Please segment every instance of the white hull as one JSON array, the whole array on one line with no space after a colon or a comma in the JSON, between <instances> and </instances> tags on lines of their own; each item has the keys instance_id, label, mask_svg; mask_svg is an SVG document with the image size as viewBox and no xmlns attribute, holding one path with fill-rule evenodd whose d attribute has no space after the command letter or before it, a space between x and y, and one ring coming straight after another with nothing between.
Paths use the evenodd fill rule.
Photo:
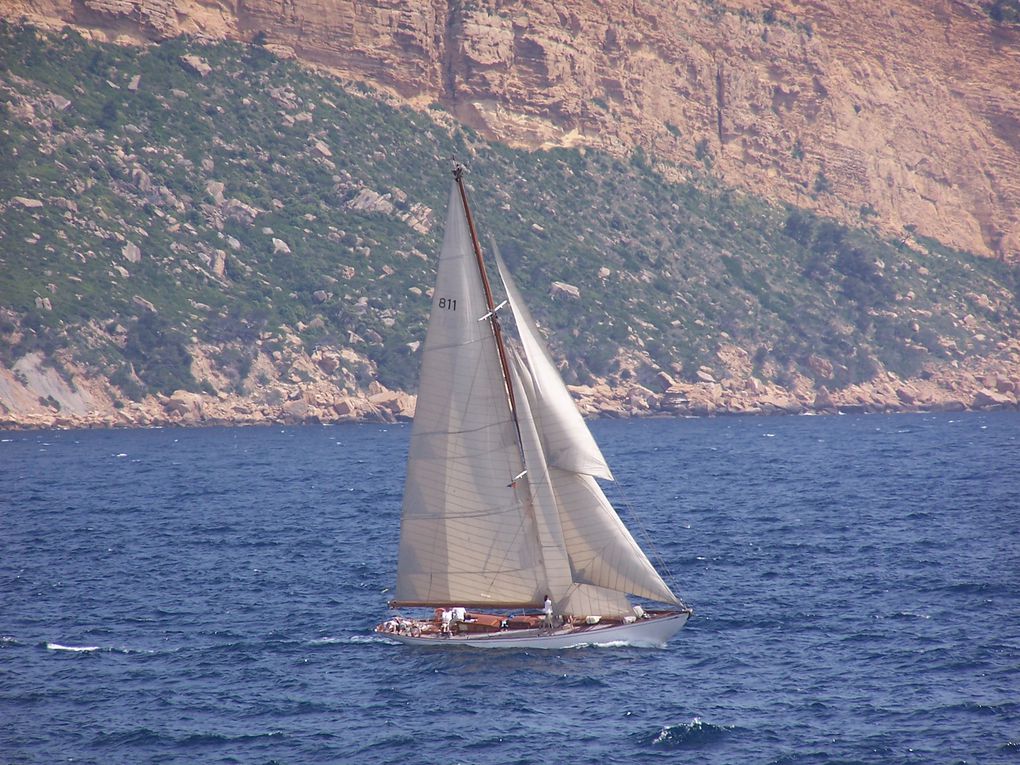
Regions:
<instances>
[{"instance_id":1,"label":"white hull","mask_svg":"<svg viewBox=\"0 0 1020 765\"><path fill-rule=\"evenodd\" d=\"M519 649L560 649L615 644L644 647L663 647L686 623L691 615L689 611L682 611L677 613L639 620L629 624L601 624L548 631L544 630L518 630L489 633L413 636L395 633L381 633L388 637L407 645L455 647Z\"/></svg>"}]
</instances>

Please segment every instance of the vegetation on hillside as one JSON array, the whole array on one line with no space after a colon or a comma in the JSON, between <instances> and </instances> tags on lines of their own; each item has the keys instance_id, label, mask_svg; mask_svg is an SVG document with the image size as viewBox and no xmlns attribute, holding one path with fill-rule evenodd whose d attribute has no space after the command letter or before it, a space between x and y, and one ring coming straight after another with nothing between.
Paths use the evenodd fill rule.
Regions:
<instances>
[{"instance_id":1,"label":"vegetation on hillside","mask_svg":"<svg viewBox=\"0 0 1020 765\"><path fill-rule=\"evenodd\" d=\"M913 376L928 362L990 353L1020 327L1020 280L1015 269L907 235L892 241L720 187L692 168L689 183L670 183L641 152L628 161L585 150L519 151L485 141L436 107L422 113L390 104L379 95L277 58L259 45L202 45L180 38L138 49L91 43L69 30L51 36L26 27L0 27L0 309L0 355L8 366L29 351L70 348L76 358L107 374L128 395L202 387L189 371L188 344L196 339L224 346L219 362L242 378L259 340L268 351L289 332L297 332L306 345L351 346L375 361L385 385L414 388L417 341L422 339L448 190L450 157L466 160L478 227L496 239L558 354L569 360L569 382L619 374L621 356L639 357L646 373L661 368L692 376L700 366L717 367L723 343L745 348L765 378L802 373L831 386L867 379L883 369ZM554 280L577 286L582 300L550 296Z\"/></svg>"}]
</instances>

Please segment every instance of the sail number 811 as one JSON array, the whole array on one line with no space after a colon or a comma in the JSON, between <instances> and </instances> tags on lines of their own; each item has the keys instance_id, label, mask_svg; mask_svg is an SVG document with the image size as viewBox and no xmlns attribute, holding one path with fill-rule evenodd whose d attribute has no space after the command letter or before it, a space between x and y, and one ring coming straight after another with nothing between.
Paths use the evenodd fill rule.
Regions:
<instances>
[{"instance_id":1,"label":"sail number 811","mask_svg":"<svg viewBox=\"0 0 1020 765\"><path fill-rule=\"evenodd\" d=\"M441 297L439 299L438 307L441 309L456 311L457 302L455 298Z\"/></svg>"}]
</instances>

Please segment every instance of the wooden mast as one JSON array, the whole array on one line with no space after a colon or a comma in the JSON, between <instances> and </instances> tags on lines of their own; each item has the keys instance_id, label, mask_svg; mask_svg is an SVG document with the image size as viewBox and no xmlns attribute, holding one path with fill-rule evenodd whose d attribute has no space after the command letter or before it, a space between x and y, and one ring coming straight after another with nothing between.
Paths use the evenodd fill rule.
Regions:
<instances>
[{"instance_id":1,"label":"wooden mast","mask_svg":"<svg viewBox=\"0 0 1020 765\"><path fill-rule=\"evenodd\" d=\"M471 238L473 249L484 289L488 311L488 315L494 336L502 370L503 378L511 413L517 433L518 446L521 454L522 467L526 467L516 403L506 351L502 335L501 327L496 314L496 308L471 212L463 179L464 166L456 161L453 174L458 187Z\"/></svg>"}]
</instances>

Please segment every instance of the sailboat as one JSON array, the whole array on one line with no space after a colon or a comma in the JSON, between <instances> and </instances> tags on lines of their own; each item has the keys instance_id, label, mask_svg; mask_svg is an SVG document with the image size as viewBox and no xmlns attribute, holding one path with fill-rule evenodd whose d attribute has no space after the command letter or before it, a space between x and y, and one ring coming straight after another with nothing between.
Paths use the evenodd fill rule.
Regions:
<instances>
[{"instance_id":1,"label":"sailboat","mask_svg":"<svg viewBox=\"0 0 1020 765\"><path fill-rule=\"evenodd\" d=\"M423 617L393 616L374 630L401 643L489 648L565 648L596 644L663 645L683 627L692 613L665 583L615 511L595 479L614 480L611 471L557 371L540 334L494 244L492 251L507 299L496 306L470 208L461 165L456 164L422 362L416 411L410 440L398 554L397 583L392 608L433 609ZM500 313L509 310L519 337L507 339L500 321ZM669 606L661 610L632 605L628 595Z\"/></svg>"}]
</instances>

